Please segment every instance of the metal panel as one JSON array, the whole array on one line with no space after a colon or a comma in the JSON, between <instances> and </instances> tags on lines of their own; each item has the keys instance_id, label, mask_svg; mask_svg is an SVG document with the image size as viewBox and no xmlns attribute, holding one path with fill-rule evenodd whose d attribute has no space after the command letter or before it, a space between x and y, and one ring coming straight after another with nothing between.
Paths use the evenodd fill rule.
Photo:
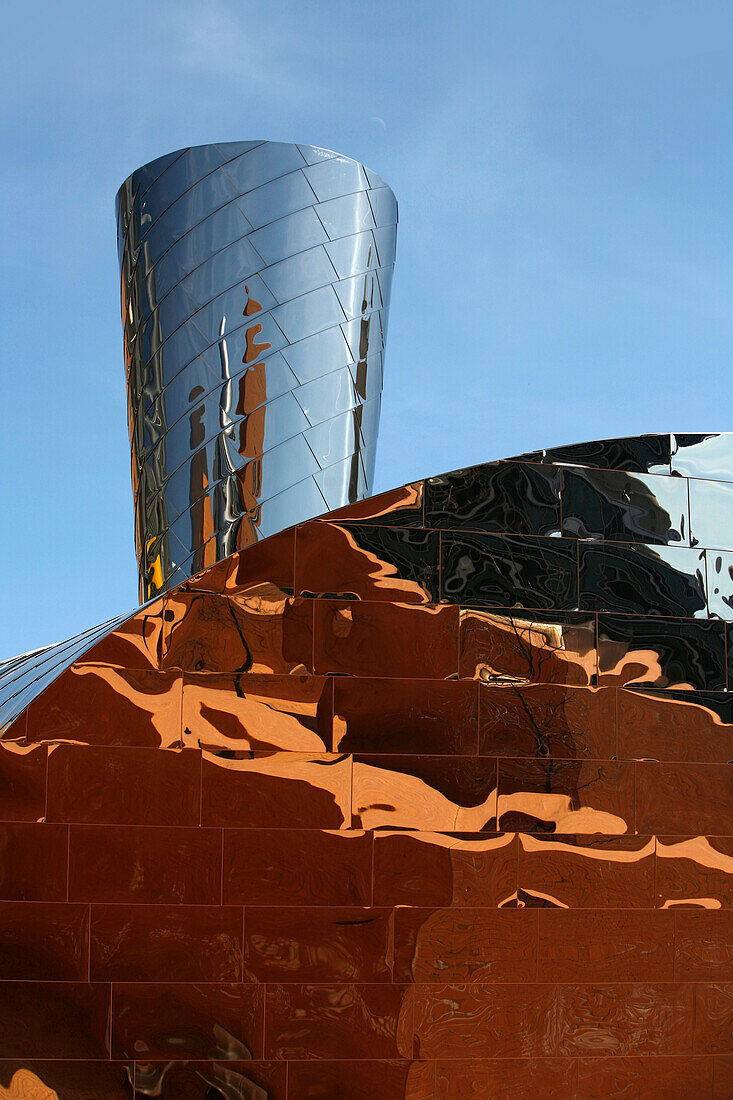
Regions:
<instances>
[{"instance_id":1,"label":"metal panel","mask_svg":"<svg viewBox=\"0 0 733 1100\"><path fill-rule=\"evenodd\" d=\"M200 564L202 543L215 543L218 556L230 551L231 538L216 535L233 527L245 511L256 537L299 520L368 495L378 429L386 305L394 253L396 200L383 181L354 160L312 147L266 141L194 147L163 157L138 170L121 187L118 198L118 237L121 247L122 299L141 596L147 599ZM312 477L330 469L327 502ZM334 469L355 459L352 472L338 481ZM276 497L278 505L260 506Z\"/></svg>"}]
</instances>

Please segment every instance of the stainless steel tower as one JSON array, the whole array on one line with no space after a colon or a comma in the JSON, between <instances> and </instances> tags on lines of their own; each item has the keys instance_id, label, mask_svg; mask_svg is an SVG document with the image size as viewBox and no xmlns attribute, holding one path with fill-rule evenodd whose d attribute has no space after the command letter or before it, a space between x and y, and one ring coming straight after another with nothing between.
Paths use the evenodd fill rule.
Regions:
<instances>
[{"instance_id":1,"label":"stainless steel tower","mask_svg":"<svg viewBox=\"0 0 733 1100\"><path fill-rule=\"evenodd\" d=\"M143 600L244 547L283 528L367 496L372 483L381 398L383 357L396 238L397 207L394 195L379 177L354 160L311 146L265 142L242 142L186 148L142 166L125 181L118 194L118 237L138 562Z\"/></svg>"}]
</instances>

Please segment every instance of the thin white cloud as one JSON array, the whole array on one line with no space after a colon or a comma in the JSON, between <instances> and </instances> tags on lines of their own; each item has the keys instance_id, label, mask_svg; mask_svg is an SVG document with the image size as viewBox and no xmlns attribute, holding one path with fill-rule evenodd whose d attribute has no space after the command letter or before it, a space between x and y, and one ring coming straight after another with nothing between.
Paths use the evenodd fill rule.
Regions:
<instances>
[{"instance_id":1,"label":"thin white cloud","mask_svg":"<svg viewBox=\"0 0 733 1100\"><path fill-rule=\"evenodd\" d=\"M307 56L307 41L298 33L293 20L284 20L271 11L263 18L261 5L249 2L227 3L222 0L191 0L177 6L168 31L172 30L169 62L176 68L193 71L206 78L228 82L257 94L266 93L270 100L291 101L301 104L311 90L319 86L319 70L314 58Z\"/></svg>"}]
</instances>

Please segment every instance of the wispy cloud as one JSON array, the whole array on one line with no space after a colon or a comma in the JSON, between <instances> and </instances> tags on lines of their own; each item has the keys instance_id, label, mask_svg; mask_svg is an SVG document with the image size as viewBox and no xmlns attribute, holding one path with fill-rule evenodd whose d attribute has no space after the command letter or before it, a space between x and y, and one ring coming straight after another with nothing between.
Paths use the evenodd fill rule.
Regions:
<instances>
[{"instance_id":1,"label":"wispy cloud","mask_svg":"<svg viewBox=\"0 0 733 1100\"><path fill-rule=\"evenodd\" d=\"M319 85L319 65L310 51L312 43L297 30L297 21L285 18L269 8L264 19L261 5L247 1L234 4L216 0L190 0L175 6L172 27L170 62L175 68L194 72L202 77L228 82L257 94L266 94L269 99L299 103Z\"/></svg>"}]
</instances>

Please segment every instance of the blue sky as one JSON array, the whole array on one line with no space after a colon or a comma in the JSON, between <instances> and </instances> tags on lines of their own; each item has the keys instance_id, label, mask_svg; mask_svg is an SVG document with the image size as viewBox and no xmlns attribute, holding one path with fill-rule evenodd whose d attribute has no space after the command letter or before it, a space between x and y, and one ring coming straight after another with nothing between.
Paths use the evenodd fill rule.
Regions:
<instances>
[{"instance_id":1,"label":"blue sky","mask_svg":"<svg viewBox=\"0 0 733 1100\"><path fill-rule=\"evenodd\" d=\"M5 16L2 68L2 390L4 410L0 457L6 487L2 509L4 583L0 590L0 657L55 641L135 605L136 583L114 216L114 192L133 168L176 147L213 141L262 138L324 145L362 160L385 177L400 198L400 222L375 489L536 447L646 431L729 430L733 263L731 5L727 2L512 0L373 0L369 3L340 0L191 0L61 4L28 0Z\"/></svg>"}]
</instances>

